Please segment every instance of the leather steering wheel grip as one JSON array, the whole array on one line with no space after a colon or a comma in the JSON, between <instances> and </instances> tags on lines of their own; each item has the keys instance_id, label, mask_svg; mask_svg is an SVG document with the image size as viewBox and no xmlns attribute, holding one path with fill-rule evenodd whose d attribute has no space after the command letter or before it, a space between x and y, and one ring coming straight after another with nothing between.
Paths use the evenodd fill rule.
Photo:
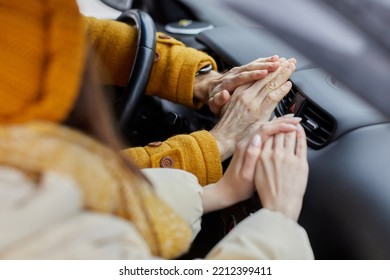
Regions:
<instances>
[{"instance_id":1,"label":"leather steering wheel grip","mask_svg":"<svg viewBox=\"0 0 390 280\"><path fill-rule=\"evenodd\" d=\"M120 128L124 134L128 134L129 129L131 126L140 103L147 87L152 68L155 55L156 41L156 30L155 25L151 17L146 12L136 9L131 9L123 12L116 20L119 21L135 25L138 30L137 46L135 58L130 74L127 86L124 92L123 98L121 101L123 104L122 110L119 121Z\"/></svg>"}]
</instances>

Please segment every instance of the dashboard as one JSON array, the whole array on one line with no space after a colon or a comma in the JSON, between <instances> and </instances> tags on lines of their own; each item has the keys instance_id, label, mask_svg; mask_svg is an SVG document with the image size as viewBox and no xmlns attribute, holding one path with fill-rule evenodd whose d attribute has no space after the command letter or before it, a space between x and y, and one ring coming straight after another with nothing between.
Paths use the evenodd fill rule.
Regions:
<instances>
[{"instance_id":1,"label":"dashboard","mask_svg":"<svg viewBox=\"0 0 390 280\"><path fill-rule=\"evenodd\" d=\"M274 113L279 116L289 113L302 117L302 124L306 132L309 149L308 153L310 170L308 188L305 196L304 205L299 222L307 231L317 259L390 259L390 175L388 171L388 165L390 161L390 121L388 117L360 98L329 74L318 67L306 57L260 27L246 27L224 26L203 32L197 36L198 40L207 47L208 51L218 59L223 67L230 67L245 64L257 58L276 54L287 57L295 57L298 62L297 70L291 78L293 88L277 107ZM252 201L230 210L225 217L225 227L229 228L250 208L255 209Z\"/></svg>"}]
</instances>

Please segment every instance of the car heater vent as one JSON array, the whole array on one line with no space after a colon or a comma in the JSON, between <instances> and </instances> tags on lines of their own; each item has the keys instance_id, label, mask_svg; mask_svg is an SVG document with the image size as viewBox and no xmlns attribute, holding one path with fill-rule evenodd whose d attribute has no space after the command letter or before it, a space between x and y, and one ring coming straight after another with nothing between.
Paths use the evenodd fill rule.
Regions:
<instances>
[{"instance_id":1,"label":"car heater vent","mask_svg":"<svg viewBox=\"0 0 390 280\"><path fill-rule=\"evenodd\" d=\"M279 103L276 108L275 112L278 117L286 114L293 113L303 119L301 123L305 130L307 137L308 145L315 149L319 149L325 146L331 139L335 126L333 119L325 112L304 97L304 95L299 91L294 84L290 91Z\"/></svg>"},{"instance_id":2,"label":"car heater vent","mask_svg":"<svg viewBox=\"0 0 390 280\"><path fill-rule=\"evenodd\" d=\"M330 140L333 133L335 127L333 119L327 114L312 103L307 101L302 109L301 117L303 118L301 123L305 130L307 136L308 144L310 147L317 149L321 148L327 144Z\"/></svg>"},{"instance_id":3,"label":"car heater vent","mask_svg":"<svg viewBox=\"0 0 390 280\"><path fill-rule=\"evenodd\" d=\"M289 93L279 102L276 108L276 112L278 116L281 116L292 112L290 109L291 106L293 102L294 98L298 92L298 90L293 86Z\"/></svg>"}]
</instances>

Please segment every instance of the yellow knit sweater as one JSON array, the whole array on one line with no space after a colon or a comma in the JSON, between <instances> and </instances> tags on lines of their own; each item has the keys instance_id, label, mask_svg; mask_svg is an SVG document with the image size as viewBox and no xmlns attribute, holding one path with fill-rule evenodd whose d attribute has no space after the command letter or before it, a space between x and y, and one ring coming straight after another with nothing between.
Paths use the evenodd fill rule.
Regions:
<instances>
[{"instance_id":1,"label":"yellow knit sweater","mask_svg":"<svg viewBox=\"0 0 390 280\"><path fill-rule=\"evenodd\" d=\"M160 145L151 145L147 147L130 148L123 151L124 154L129 156L137 163L140 168L167 167L161 162L168 158L171 163L169 167L183 169L196 175L201 185L205 185L216 182L222 175L222 169L219 151L215 139L206 131L200 131L187 135L178 135L167 140ZM195 49L186 47L180 42L172 38L157 33L157 42L156 51L159 57L154 63L147 90L148 94L154 95L193 108L199 108L202 104L194 103L193 90L196 72L206 64L211 63L216 68L215 61L208 55ZM106 70L103 82L108 85L126 86L135 54L136 44L136 29L124 23L107 20L100 20L92 18L85 18L88 34Z\"/></svg>"}]
</instances>

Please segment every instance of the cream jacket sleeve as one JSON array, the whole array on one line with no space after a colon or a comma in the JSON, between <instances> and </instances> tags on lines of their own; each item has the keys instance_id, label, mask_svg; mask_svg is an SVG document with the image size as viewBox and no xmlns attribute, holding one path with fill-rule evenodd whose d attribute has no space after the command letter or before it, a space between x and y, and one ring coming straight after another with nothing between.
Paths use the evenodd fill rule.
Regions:
<instances>
[{"instance_id":1,"label":"cream jacket sleeve","mask_svg":"<svg viewBox=\"0 0 390 280\"><path fill-rule=\"evenodd\" d=\"M262 209L250 216L237 225L229 234L218 243L206 257L206 259L314 259L314 257L306 231L298 224L280 213L266 209ZM155 186L158 194L191 225L194 236L199 232L201 216L203 211L201 197L202 193L202 189L194 176L185 171L170 169L148 169L143 171Z\"/></svg>"},{"instance_id":2,"label":"cream jacket sleeve","mask_svg":"<svg viewBox=\"0 0 390 280\"><path fill-rule=\"evenodd\" d=\"M295 259L299 260L310 259L314 259L314 257L306 231L295 222L279 213L271 211L267 209L262 209L245 219L240 223L226 236L218 243L206 257L208 259L246 259L291 260Z\"/></svg>"},{"instance_id":3,"label":"cream jacket sleeve","mask_svg":"<svg viewBox=\"0 0 390 280\"><path fill-rule=\"evenodd\" d=\"M192 231L193 240L201 229L201 218L203 214L202 202L201 199L202 189L198 182L197 178L193 175L185 171L172 169L143 169L142 171L151 182L158 196L163 200L177 213L184 219L190 227Z\"/></svg>"},{"instance_id":4,"label":"cream jacket sleeve","mask_svg":"<svg viewBox=\"0 0 390 280\"><path fill-rule=\"evenodd\" d=\"M145 241L132 224L125 220L111 215L84 210L82 195L77 185L73 180L52 172L43 173L39 180L30 178L20 171L10 168L0 168L0 223L2 227L0 234L0 256L4 259L155 259ZM216 245L214 249L207 255L207 259L311 259L313 256L306 233L299 225L279 214L266 210L262 210L244 220ZM172 170L163 172L156 169L152 172L143 171L152 182L159 181L156 191L192 225L194 236L198 232L201 212L201 189L193 176L184 171ZM181 185L193 190L186 193L175 192L175 188ZM171 189L169 183L177 185Z\"/></svg>"},{"instance_id":5,"label":"cream jacket sleeve","mask_svg":"<svg viewBox=\"0 0 390 280\"><path fill-rule=\"evenodd\" d=\"M49 172L43 174L39 181L32 180L22 172L15 169L1 167L0 172L0 259L148 259L156 258L151 253L146 242L131 223L115 216L84 210L81 191L74 181L57 173Z\"/></svg>"}]
</instances>

